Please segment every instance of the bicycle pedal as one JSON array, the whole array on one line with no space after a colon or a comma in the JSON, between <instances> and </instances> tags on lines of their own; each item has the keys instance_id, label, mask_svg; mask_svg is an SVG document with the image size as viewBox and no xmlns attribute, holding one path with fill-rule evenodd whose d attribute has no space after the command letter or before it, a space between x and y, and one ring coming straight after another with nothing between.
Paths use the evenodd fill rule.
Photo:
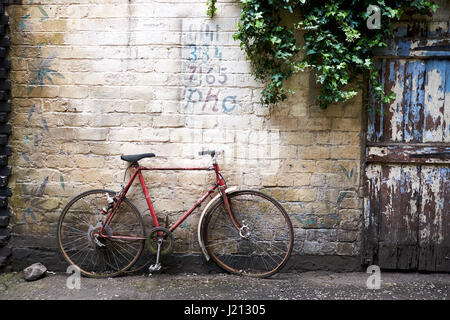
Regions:
<instances>
[{"instance_id":1,"label":"bicycle pedal","mask_svg":"<svg viewBox=\"0 0 450 320\"><path fill-rule=\"evenodd\" d=\"M159 271L161 268L162 267L160 263L158 263L156 264L150 265L148 269L149 269L150 272Z\"/></svg>"}]
</instances>

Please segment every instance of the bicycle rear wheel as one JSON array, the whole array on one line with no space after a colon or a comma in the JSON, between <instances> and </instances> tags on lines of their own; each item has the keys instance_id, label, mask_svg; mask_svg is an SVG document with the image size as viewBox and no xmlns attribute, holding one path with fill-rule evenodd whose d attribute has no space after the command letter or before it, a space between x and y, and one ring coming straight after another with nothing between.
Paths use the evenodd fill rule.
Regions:
<instances>
[{"instance_id":1,"label":"bicycle rear wheel","mask_svg":"<svg viewBox=\"0 0 450 320\"><path fill-rule=\"evenodd\" d=\"M109 190L97 189L85 192L72 199L64 208L58 222L57 237L59 247L65 259L71 264L79 267L82 274L91 277L113 277L129 269L138 259L145 245L145 240L129 239L117 239L99 236L100 229L105 222L108 214L104 214L104 208L108 208L107 195L113 197L115 193ZM124 198L111 221L102 231L108 236L121 235L127 235L131 238L136 237L143 238L145 234L144 225L139 211L128 199Z\"/></svg>"},{"instance_id":2,"label":"bicycle rear wheel","mask_svg":"<svg viewBox=\"0 0 450 320\"><path fill-rule=\"evenodd\" d=\"M269 277L282 269L288 261L293 247L294 237L292 224L284 208L274 199L258 191L248 190L244 191L238 191L227 194L233 214L239 226L239 231L232 223L222 199L212 206L206 214L203 227L203 241L209 255L220 267L231 273L255 277Z\"/></svg>"}]
</instances>

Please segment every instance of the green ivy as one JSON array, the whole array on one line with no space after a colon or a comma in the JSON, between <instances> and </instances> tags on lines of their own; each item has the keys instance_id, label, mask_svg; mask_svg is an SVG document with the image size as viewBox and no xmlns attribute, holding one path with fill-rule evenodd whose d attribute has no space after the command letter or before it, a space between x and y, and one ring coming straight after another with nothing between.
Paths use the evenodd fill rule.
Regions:
<instances>
[{"instance_id":1,"label":"green ivy","mask_svg":"<svg viewBox=\"0 0 450 320\"><path fill-rule=\"evenodd\" d=\"M425 0L254 0L242 0L240 19L234 39L240 41L240 47L244 50L251 65L254 77L265 84L260 101L265 105L277 103L286 99L288 94L293 94L292 90L285 88L285 81L297 72L310 70L315 71L316 82L320 85L321 91L317 98L317 102L322 109L333 103L343 102L355 96L357 92L354 85L360 75L367 74L371 82L372 93L384 102L388 102L395 98L394 93L385 93L381 84L377 81L378 74L373 62L373 48L386 46L388 40L392 35L392 22L399 20L404 12L413 13L430 14L437 9L437 5ZM381 11L381 29L371 29L367 28L367 20L371 14L367 9L369 5L377 5ZM303 35L303 45L300 45L297 37L300 30ZM290 14L296 23L286 23ZM209 6L209 12L215 12ZM208 5L214 1L208 0Z\"/></svg>"},{"instance_id":2,"label":"green ivy","mask_svg":"<svg viewBox=\"0 0 450 320\"><path fill-rule=\"evenodd\" d=\"M207 3L207 15L211 18L213 18L215 16L216 12L216 1L218 0L207 0L206 5Z\"/></svg>"}]
</instances>

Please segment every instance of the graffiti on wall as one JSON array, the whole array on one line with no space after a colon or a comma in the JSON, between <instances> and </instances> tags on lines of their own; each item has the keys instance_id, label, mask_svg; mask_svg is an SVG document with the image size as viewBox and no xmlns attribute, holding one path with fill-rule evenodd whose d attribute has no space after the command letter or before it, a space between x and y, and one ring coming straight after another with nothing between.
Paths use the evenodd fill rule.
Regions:
<instances>
[{"instance_id":1,"label":"graffiti on wall","mask_svg":"<svg viewBox=\"0 0 450 320\"><path fill-rule=\"evenodd\" d=\"M339 215L336 213L331 213L325 216L322 214L318 214L315 207L311 207L309 210L306 205L300 200L298 200L297 203L300 209L300 213L292 213L291 216L298 222L306 228L310 227L317 228L327 228L327 225L331 223L334 227L339 221ZM339 194L336 201L336 211L340 208L341 204L346 197L354 189L350 188L350 189L345 188L339 191ZM342 172L345 178L350 182L354 176L355 169L353 167L349 172L346 167L342 165L337 166ZM324 219L328 220L325 223Z\"/></svg>"},{"instance_id":2,"label":"graffiti on wall","mask_svg":"<svg viewBox=\"0 0 450 320\"><path fill-rule=\"evenodd\" d=\"M23 65L23 68L29 71L29 75L23 84L27 87L28 96L36 89L41 89L48 85L54 84L56 78L64 78L63 74L56 70L57 58L56 51L52 50L53 40L37 33L33 29L51 18L49 8L29 0L20 12L19 16L13 17L16 30L22 39L18 52L18 62ZM45 167L45 158L42 153L42 148L52 137L48 120L38 102L30 106L24 119L28 124L27 129L23 131L22 142L18 150L18 155L24 162L24 166L29 168L38 169ZM26 178L16 181L17 186L22 192L20 199L22 209L16 215L16 221L25 226L32 224L40 224L41 216L45 210L45 204L48 199L45 195L46 188L51 181L51 177L45 175L31 180ZM65 189L64 175L60 174L59 181L62 189Z\"/></svg>"},{"instance_id":3,"label":"graffiti on wall","mask_svg":"<svg viewBox=\"0 0 450 320\"><path fill-rule=\"evenodd\" d=\"M28 123L36 122L38 124L35 129L33 126L33 132L26 133L22 144L21 156L28 166L35 168L41 168L43 165L41 156L39 156L39 148L45 139L49 137L50 131L47 122L44 116L39 115L39 111L35 104L33 104L28 111L27 118ZM45 202L44 193L49 180L48 176L38 185L34 185L28 182L23 181L17 182L21 187L23 194L23 201L25 205L25 208L22 214L22 218L20 221L24 226L30 223L39 224L38 212L43 210L42 204Z\"/></svg>"},{"instance_id":4,"label":"graffiti on wall","mask_svg":"<svg viewBox=\"0 0 450 320\"><path fill-rule=\"evenodd\" d=\"M42 22L50 18L47 12L41 5L36 6L37 10L33 10L34 6L29 8L29 12L17 19L18 28L24 39L24 43L28 43L29 45L22 48L18 61L21 62L25 60L28 65L27 69L30 70L30 77L28 85L29 93L30 93L37 87L42 88L46 83L54 84L54 78L64 78L64 76L53 67L56 56L55 51L45 56L42 52L42 48L48 44L48 41L35 40L30 25L32 20ZM34 57L28 57L28 51L35 45ZM30 5L33 5L32 1L30 1Z\"/></svg>"},{"instance_id":5,"label":"graffiti on wall","mask_svg":"<svg viewBox=\"0 0 450 320\"><path fill-rule=\"evenodd\" d=\"M27 217L31 217L32 221L37 224L39 224L35 212L37 210L43 210L42 205L45 201L43 197L49 178L50 177L46 177L40 185L41 186L35 186L30 189L25 183L21 183L22 188L23 192L23 198L26 205L26 208L22 215L22 222L24 225L27 224Z\"/></svg>"},{"instance_id":6,"label":"graffiti on wall","mask_svg":"<svg viewBox=\"0 0 450 320\"><path fill-rule=\"evenodd\" d=\"M50 137L50 130L46 119L43 115L39 115L39 110L34 103L30 108L28 113L27 118L28 123L37 122L39 123L36 128L32 133L25 135L23 142L23 147L21 153L22 158L24 159L27 164L37 168L42 167L42 157L39 157L35 160L30 160L33 158L32 155L38 153L40 145L44 142L44 140Z\"/></svg>"},{"instance_id":7,"label":"graffiti on wall","mask_svg":"<svg viewBox=\"0 0 450 320\"><path fill-rule=\"evenodd\" d=\"M350 171L350 172L342 165L338 166L340 167L345 176L348 180L351 180L354 174L354 170L353 167ZM348 192L348 190L343 190L339 195L337 201L338 206L343 200L346 196Z\"/></svg>"},{"instance_id":8,"label":"graffiti on wall","mask_svg":"<svg viewBox=\"0 0 450 320\"><path fill-rule=\"evenodd\" d=\"M238 99L237 95L230 94L229 90L222 89L230 85L226 66L222 63L225 57L220 44L220 27L218 24L204 23L193 23L189 21L183 21L182 52L182 63L183 85L185 88L185 94L183 102L182 112L187 113L231 113L236 110L238 103Z\"/></svg>"}]
</instances>

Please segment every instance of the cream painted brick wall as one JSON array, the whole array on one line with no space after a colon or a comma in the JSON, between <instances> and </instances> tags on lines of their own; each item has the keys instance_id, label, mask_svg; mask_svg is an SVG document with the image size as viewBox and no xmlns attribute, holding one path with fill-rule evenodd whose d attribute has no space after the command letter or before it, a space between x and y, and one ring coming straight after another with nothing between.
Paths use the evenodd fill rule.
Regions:
<instances>
[{"instance_id":1,"label":"cream painted brick wall","mask_svg":"<svg viewBox=\"0 0 450 320\"><path fill-rule=\"evenodd\" d=\"M158 157L141 163L174 166L204 166L208 160L197 156L199 150L211 148L224 151L221 161L228 184L263 190L283 203L290 215L297 234L295 253L353 255L359 252L359 236L336 236L359 230L362 210L360 183L360 141L362 104L360 95L347 103L322 110L313 102L318 91L310 74L299 74L288 82L298 93L279 106L269 108L258 105L261 85L254 80L244 54L232 37L239 19L239 1L219 1L215 20L207 18L205 0L170 0L165 1L137 0L33 0L24 0L24 5L8 5L11 24L12 96L13 110L10 118L14 128L10 141L13 151L10 162L13 167L12 187L13 231L17 234L46 235L54 236L58 214L70 197L90 188L119 189L126 164L118 158L125 153L154 152ZM163 217L167 214L172 222L201 195L204 186L212 182L214 177L195 173L146 173L152 185L151 193L157 213ZM198 215L192 215L175 235L190 244L177 247L177 251L198 251L196 240L188 231L195 231ZM136 185L132 197L147 219L149 212ZM34 212L36 221L27 213L28 208ZM35 191L43 188L41 196Z\"/></svg>"}]
</instances>

